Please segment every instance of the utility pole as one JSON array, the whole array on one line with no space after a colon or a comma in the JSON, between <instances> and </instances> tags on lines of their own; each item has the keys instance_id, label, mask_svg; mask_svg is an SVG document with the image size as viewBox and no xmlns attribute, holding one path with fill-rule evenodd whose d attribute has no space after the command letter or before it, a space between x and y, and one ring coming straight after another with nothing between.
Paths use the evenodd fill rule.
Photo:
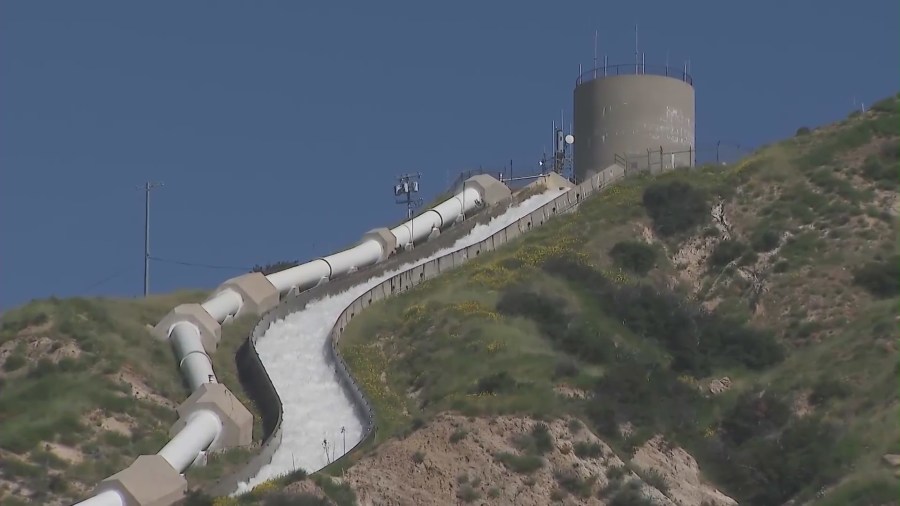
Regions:
<instances>
[{"instance_id":1,"label":"utility pole","mask_svg":"<svg viewBox=\"0 0 900 506\"><path fill-rule=\"evenodd\" d=\"M155 188L164 186L165 183L146 181L143 186L138 188L145 192L145 221L144 226L145 230L144 251L144 271L143 294L145 298L148 296L149 288L149 271L150 249L150 192Z\"/></svg>"}]
</instances>

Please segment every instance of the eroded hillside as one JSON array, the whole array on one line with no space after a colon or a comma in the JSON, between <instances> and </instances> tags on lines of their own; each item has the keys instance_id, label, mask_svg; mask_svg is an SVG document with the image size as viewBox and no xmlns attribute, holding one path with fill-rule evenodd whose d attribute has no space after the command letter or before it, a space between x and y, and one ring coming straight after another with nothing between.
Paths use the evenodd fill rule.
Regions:
<instances>
[{"instance_id":1,"label":"eroded hillside","mask_svg":"<svg viewBox=\"0 0 900 506\"><path fill-rule=\"evenodd\" d=\"M571 463L552 453L538 457L543 474L536 478L526 470L503 476L504 459L535 456L515 447L516 431L481 432L479 448L446 446L444 421L455 412L477 426L499 424L509 416L546 420L554 428L567 416L582 419L629 469L639 469L647 442L684 449L700 463L697 481L744 504L888 504L899 494L894 454L900 453L897 422L897 298L900 285L896 243L900 152L898 102L894 96L865 113L821 129L799 129L796 137L765 148L735 166L706 167L627 182L583 203L579 211L439 279L373 307L351 323L341 349L377 406L379 446L347 471L347 481L360 497L400 504L414 496L442 502L589 501L621 504L603 493L611 487L608 470L599 468L571 475ZM702 504L675 491L686 480L660 474L655 490L635 502ZM659 457L660 466L678 467L672 457Z\"/></svg>"},{"instance_id":2,"label":"eroded hillside","mask_svg":"<svg viewBox=\"0 0 900 506\"><path fill-rule=\"evenodd\" d=\"M37 301L4 314L0 333L0 505L34 504L63 505L84 497L99 481L130 465L139 454L155 454L169 439L168 431L177 418L175 409L188 395L169 345L152 337L147 327L159 321L170 309L180 304L200 301L205 293L190 292L139 300L77 299ZM242 396L234 363L235 349L254 321L241 321L223 330L223 343L214 357L218 377ZM226 467L224 463L187 475L193 487L209 482Z\"/></svg>"}]
</instances>

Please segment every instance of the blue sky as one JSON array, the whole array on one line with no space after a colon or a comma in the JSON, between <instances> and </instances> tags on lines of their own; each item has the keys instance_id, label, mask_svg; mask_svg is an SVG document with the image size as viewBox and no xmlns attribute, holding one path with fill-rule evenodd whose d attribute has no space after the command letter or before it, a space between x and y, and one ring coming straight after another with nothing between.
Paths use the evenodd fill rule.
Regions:
<instances>
[{"instance_id":1,"label":"blue sky","mask_svg":"<svg viewBox=\"0 0 900 506\"><path fill-rule=\"evenodd\" d=\"M402 219L404 209L392 203L392 179L401 172L420 171L426 201L464 168L504 166L512 158L518 172L535 166L562 108L570 118L572 93L579 63L592 65L594 29L610 62L633 62L633 24L640 23L640 44L649 64L690 60L697 94L697 143L702 146L724 140L754 147L789 136L800 126L822 124L846 116L855 101L869 103L900 90L900 4L888 0L715 2L509 2L275 2L42 2L4 0L0 5L0 284L0 310L37 298L82 295L138 296L142 290L143 194L134 187L149 179L166 183L152 198L152 254L162 258L213 265L238 266L326 254L356 241L366 230ZM241 271L155 263L151 267L151 291L166 292L181 288L210 288Z\"/></svg>"}]
</instances>

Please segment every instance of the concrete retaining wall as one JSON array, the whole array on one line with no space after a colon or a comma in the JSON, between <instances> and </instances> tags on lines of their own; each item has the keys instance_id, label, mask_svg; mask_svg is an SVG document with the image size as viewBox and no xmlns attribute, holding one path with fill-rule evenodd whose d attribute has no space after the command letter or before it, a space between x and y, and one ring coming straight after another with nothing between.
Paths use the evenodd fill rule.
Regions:
<instances>
[{"instance_id":1,"label":"concrete retaining wall","mask_svg":"<svg viewBox=\"0 0 900 506\"><path fill-rule=\"evenodd\" d=\"M363 438L348 452L348 456L371 438L376 428L373 408L337 350L338 344L349 322L368 306L392 295L406 291L421 283L462 265L484 253L498 249L527 232L545 224L555 215L573 211L585 198L624 178L624 170L616 165L594 175L586 181L482 241L441 256L397 274L372 288L352 302L337 319L330 333L329 357L333 362L343 385L355 400L358 412L363 421ZM437 251L448 247L469 233L476 225L486 223L508 210L509 204L494 206L484 210L474 217L449 229L438 237L412 250L395 256L369 269L357 272L284 299L278 306L264 315L254 329L248 341L246 363L250 374L254 374L264 386L258 390L265 393L254 400L265 416L275 420L275 426L261 446L261 451L238 472L220 480L210 492L221 495L234 491L240 481L246 481L271 461L273 454L280 444L282 435L282 408L280 400L255 349L256 340L263 336L272 323L305 308L309 302L343 292L352 287L409 263L429 257Z\"/></svg>"}]
</instances>

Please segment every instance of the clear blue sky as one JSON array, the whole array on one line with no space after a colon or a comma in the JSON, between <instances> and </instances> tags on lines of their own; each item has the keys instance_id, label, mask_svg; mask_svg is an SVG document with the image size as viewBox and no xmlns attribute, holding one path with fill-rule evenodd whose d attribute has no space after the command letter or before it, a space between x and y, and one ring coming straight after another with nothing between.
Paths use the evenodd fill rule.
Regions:
<instances>
[{"instance_id":1,"label":"clear blue sky","mask_svg":"<svg viewBox=\"0 0 900 506\"><path fill-rule=\"evenodd\" d=\"M599 29L601 50L613 61L633 62L633 24L640 24L640 44L649 63L690 59L697 92L697 139L700 146L722 139L753 147L791 135L799 126L821 124L846 116L855 100L870 103L900 90L900 3L889 0L717 2L484 2L275 2L42 2L21 0L0 2L0 308L7 309L34 298L81 295L137 296L142 285L143 195L134 187L148 179L166 182L153 196L152 253L159 257L207 264L240 266L326 254L358 239L365 230L401 219L404 210L392 202L393 176L405 171L421 171L425 199L444 189L450 176L479 165L500 167L512 158L517 169L534 166L562 108L570 118L572 92L579 63L591 66L594 29ZM209 288L240 272L154 263L151 280L154 293L189 287Z\"/></svg>"}]
</instances>

